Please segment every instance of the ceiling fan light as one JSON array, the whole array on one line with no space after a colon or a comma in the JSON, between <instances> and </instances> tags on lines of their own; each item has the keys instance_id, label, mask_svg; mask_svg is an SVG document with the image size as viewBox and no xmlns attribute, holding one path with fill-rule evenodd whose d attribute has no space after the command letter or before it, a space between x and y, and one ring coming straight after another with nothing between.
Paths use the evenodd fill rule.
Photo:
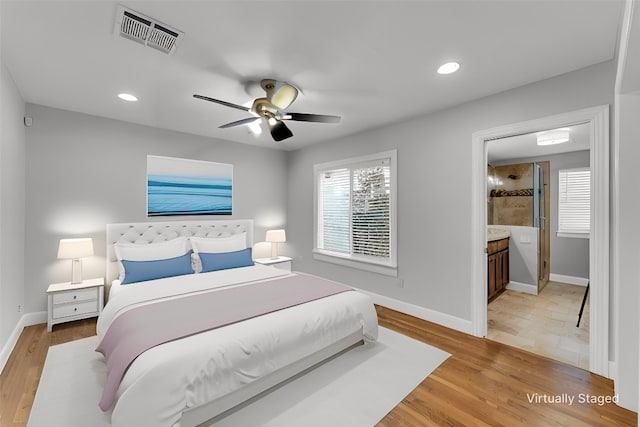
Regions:
<instances>
[{"instance_id":1,"label":"ceiling fan light","mask_svg":"<svg viewBox=\"0 0 640 427\"><path fill-rule=\"evenodd\" d=\"M288 107L293 103L297 96L298 92L296 88L286 83L279 82L274 89L274 91L271 97L271 103L275 105L280 109L284 109Z\"/></svg>"},{"instance_id":2,"label":"ceiling fan light","mask_svg":"<svg viewBox=\"0 0 640 427\"><path fill-rule=\"evenodd\" d=\"M257 136L261 134L262 133L261 120L258 119L248 124L248 127L251 132L252 133Z\"/></svg>"},{"instance_id":3,"label":"ceiling fan light","mask_svg":"<svg viewBox=\"0 0 640 427\"><path fill-rule=\"evenodd\" d=\"M561 128L537 133L537 145L540 146L553 145L567 142L569 141L570 129L568 128Z\"/></svg>"}]
</instances>

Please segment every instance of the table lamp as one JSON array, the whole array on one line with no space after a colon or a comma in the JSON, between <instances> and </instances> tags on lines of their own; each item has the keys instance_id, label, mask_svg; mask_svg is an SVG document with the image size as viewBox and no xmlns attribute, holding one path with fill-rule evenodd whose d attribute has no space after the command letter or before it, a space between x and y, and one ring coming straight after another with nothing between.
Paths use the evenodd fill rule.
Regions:
<instances>
[{"instance_id":1,"label":"table lamp","mask_svg":"<svg viewBox=\"0 0 640 427\"><path fill-rule=\"evenodd\" d=\"M270 242L272 245L271 259L278 259L277 249L278 243L286 242L286 237L285 230L280 229L278 230L267 230L266 235L265 241Z\"/></svg>"},{"instance_id":2,"label":"table lamp","mask_svg":"<svg viewBox=\"0 0 640 427\"><path fill-rule=\"evenodd\" d=\"M82 282L82 269L81 258L90 256L94 254L92 238L74 238L70 239L61 239L59 245L57 257L59 259L72 259L72 284L78 284Z\"/></svg>"}]
</instances>

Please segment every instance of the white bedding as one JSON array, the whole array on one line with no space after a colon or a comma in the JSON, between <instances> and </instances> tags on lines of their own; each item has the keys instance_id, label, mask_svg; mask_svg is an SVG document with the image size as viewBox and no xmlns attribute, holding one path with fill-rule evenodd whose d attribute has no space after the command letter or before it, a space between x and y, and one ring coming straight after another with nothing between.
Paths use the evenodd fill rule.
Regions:
<instances>
[{"instance_id":1,"label":"white bedding","mask_svg":"<svg viewBox=\"0 0 640 427\"><path fill-rule=\"evenodd\" d=\"M164 344L146 351L133 362L126 373L118 390L118 399L111 415L112 426L180 426L180 419L183 411L219 398L251 382L307 356L359 330L363 330L365 340L374 341L377 337L377 317L370 297L358 292L344 292L335 295ZM114 319L129 308L153 300L213 288L235 286L292 274L272 267L256 266L175 277L121 286L108 303L98 321L97 332L102 337Z\"/></svg>"}]
</instances>

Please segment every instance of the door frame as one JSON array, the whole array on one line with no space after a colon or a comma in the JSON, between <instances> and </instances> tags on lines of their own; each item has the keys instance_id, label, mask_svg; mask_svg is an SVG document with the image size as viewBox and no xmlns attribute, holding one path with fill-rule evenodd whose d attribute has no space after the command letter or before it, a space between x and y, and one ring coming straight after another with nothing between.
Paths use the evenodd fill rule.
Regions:
<instances>
[{"instance_id":1,"label":"door frame","mask_svg":"<svg viewBox=\"0 0 640 427\"><path fill-rule=\"evenodd\" d=\"M589 344L589 371L609 378L609 336L610 260L609 256L610 236L609 160L610 156L609 133L609 105L594 107L488 129L472 133L472 302L472 331L475 336L486 337L487 331L487 267L486 240L487 154L487 141L507 137L531 133L543 130L588 123L590 131L591 206L591 230L589 242L590 319Z\"/></svg>"}]
</instances>

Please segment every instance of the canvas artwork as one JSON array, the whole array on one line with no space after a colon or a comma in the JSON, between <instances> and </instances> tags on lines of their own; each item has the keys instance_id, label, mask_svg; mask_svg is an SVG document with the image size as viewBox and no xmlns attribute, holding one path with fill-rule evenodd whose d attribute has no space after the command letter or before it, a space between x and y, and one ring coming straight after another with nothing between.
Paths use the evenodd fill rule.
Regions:
<instances>
[{"instance_id":1,"label":"canvas artwork","mask_svg":"<svg viewBox=\"0 0 640 427\"><path fill-rule=\"evenodd\" d=\"M148 155L147 160L147 216L183 215L232 215L233 165L213 162Z\"/></svg>"}]
</instances>

